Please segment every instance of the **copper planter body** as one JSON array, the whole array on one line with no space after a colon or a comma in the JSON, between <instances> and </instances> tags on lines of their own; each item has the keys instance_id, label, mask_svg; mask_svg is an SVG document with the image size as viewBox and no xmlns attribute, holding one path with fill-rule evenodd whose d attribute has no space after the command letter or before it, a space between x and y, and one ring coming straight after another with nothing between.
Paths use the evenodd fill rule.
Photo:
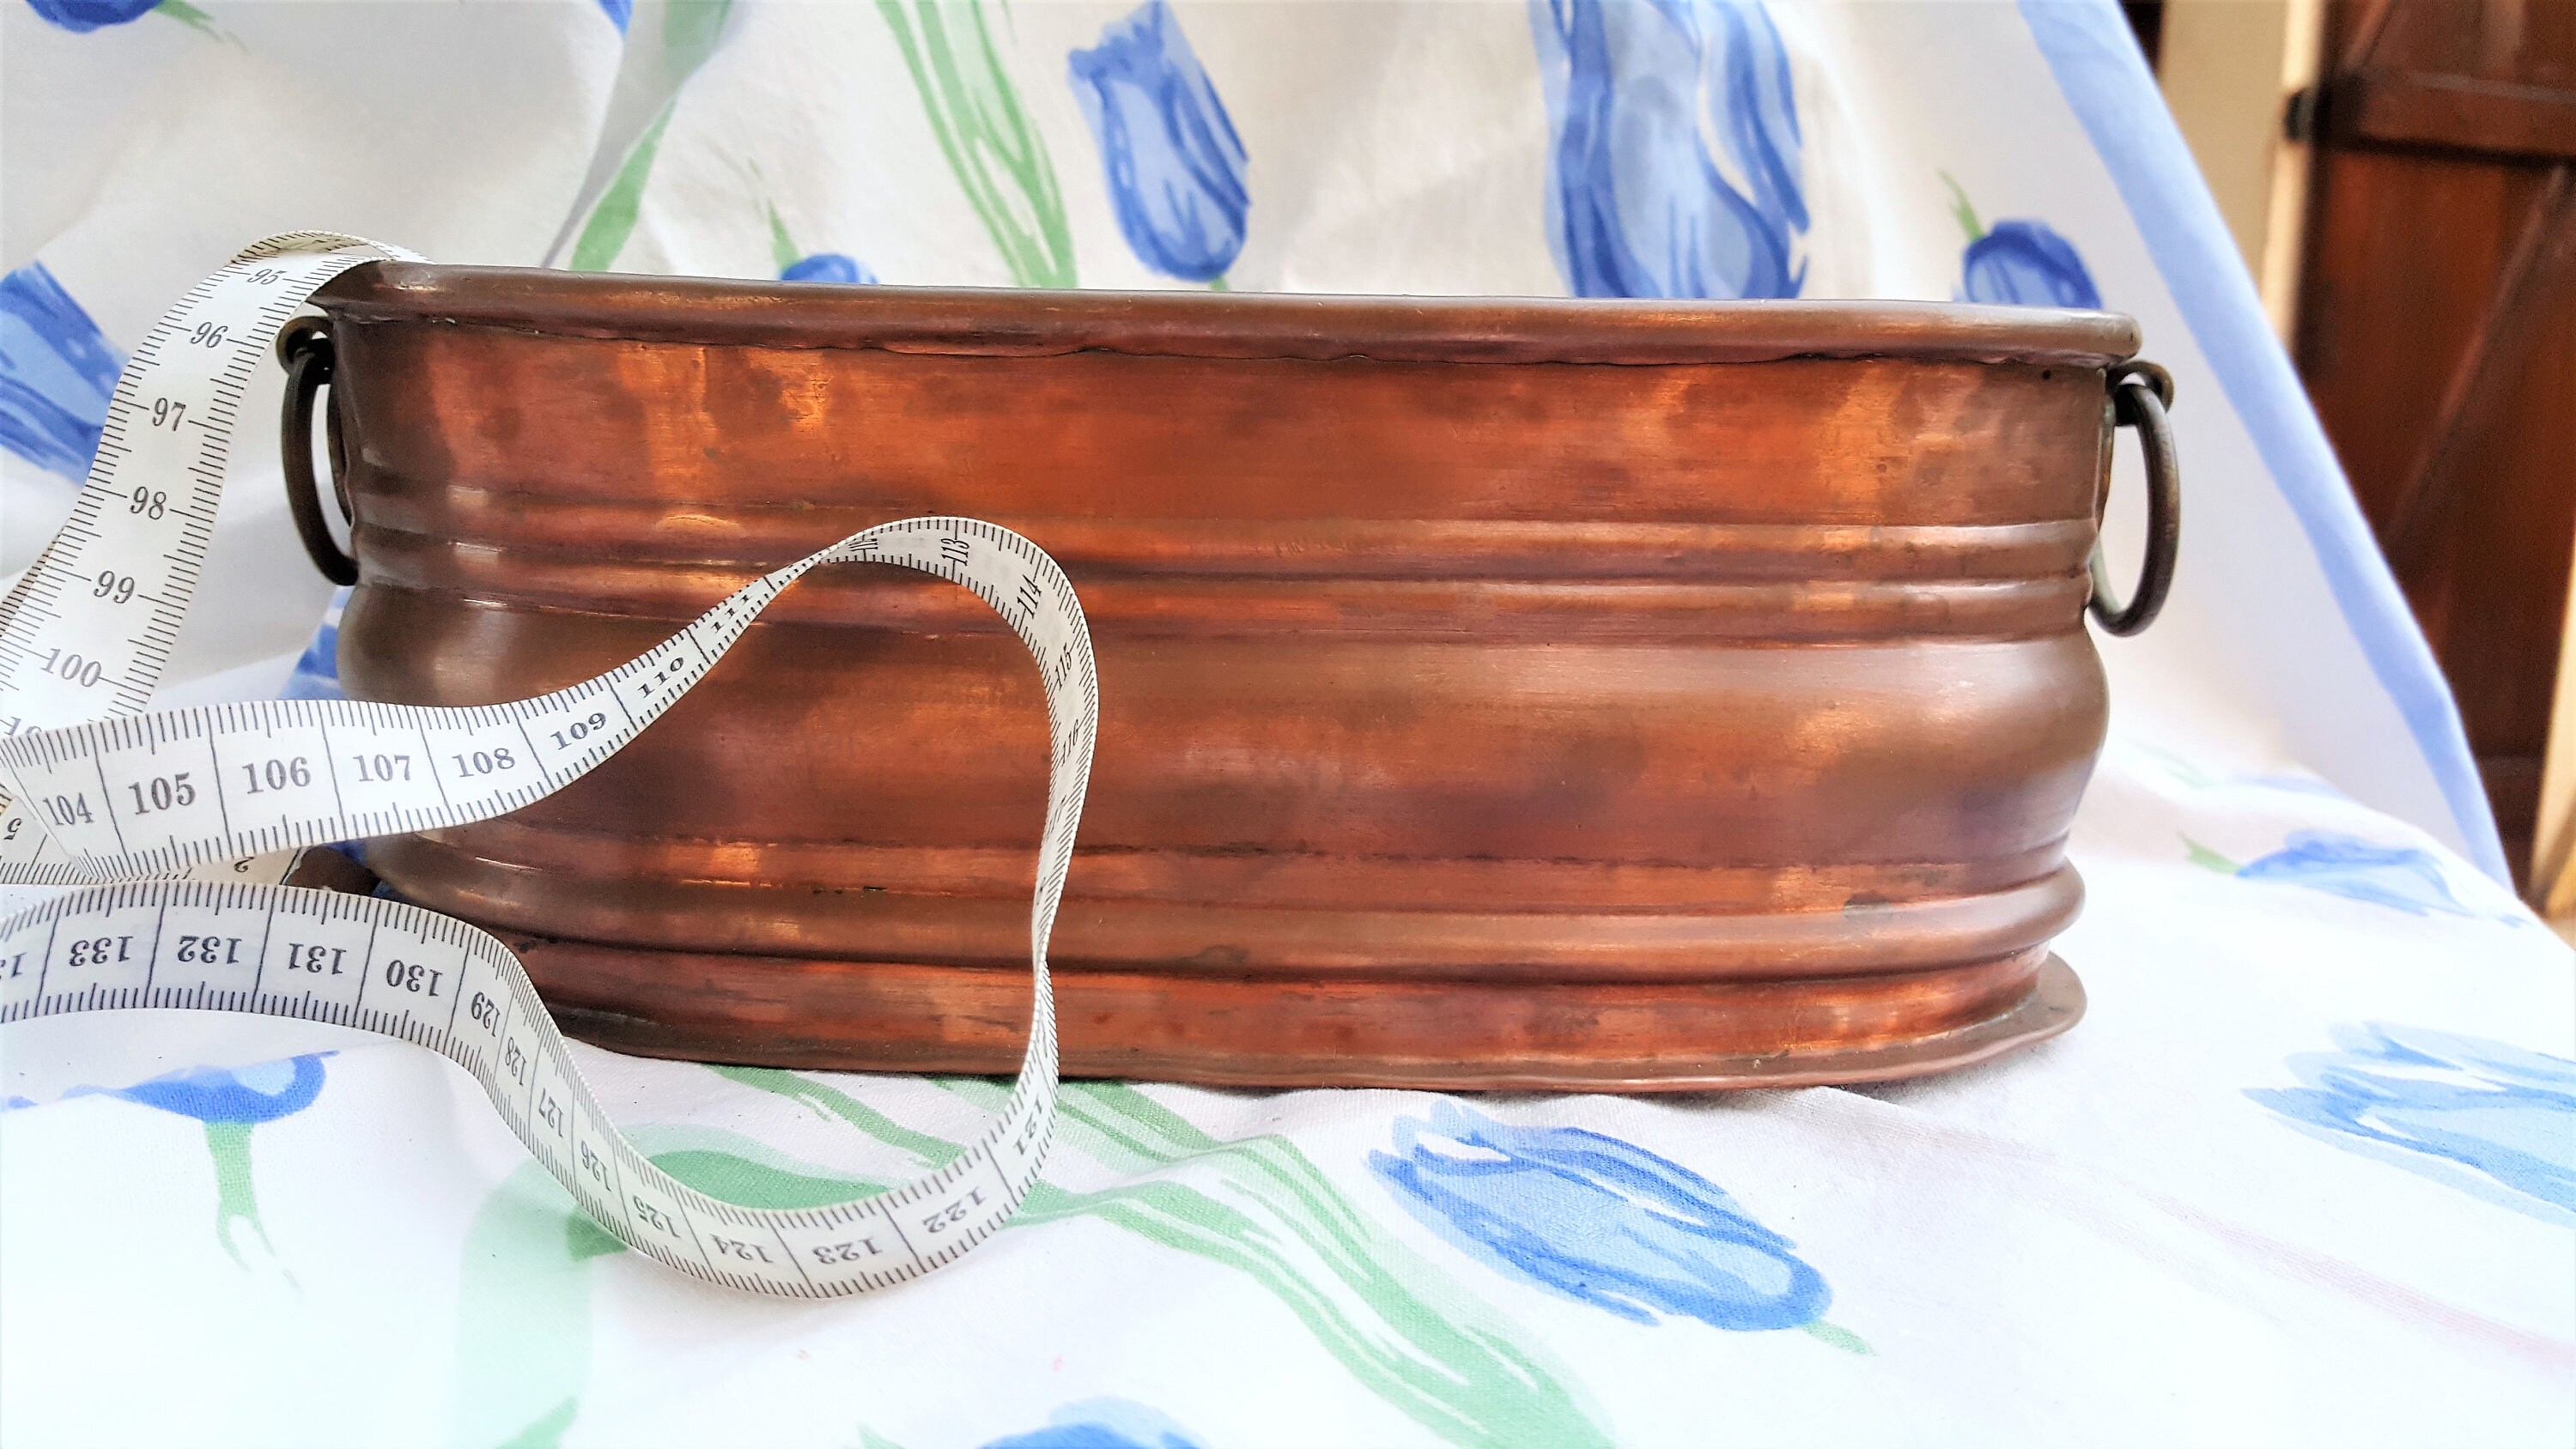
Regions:
<instances>
[{"instance_id":1,"label":"copper planter body","mask_svg":"<svg viewBox=\"0 0 2576 1449\"><path fill-rule=\"evenodd\" d=\"M626 660L753 575L880 520L956 512L1017 528L1056 555L1077 583L1097 643L1106 720L1054 953L1068 1072L1221 1082L1651 1089L1885 1077L1977 1059L2070 1025L2082 992L2047 947L2081 901L2061 845L2105 731L2106 687L2082 614L2105 471L2105 369L2135 348L2129 320L2100 314L1889 304L1602 304L960 292L752 285L384 264L327 290L360 581L339 635L344 684L356 698L486 704L557 688ZM852 566L791 589L704 685L595 775L506 820L375 844L370 860L404 894L512 939L571 1031L629 1051L811 1067L993 1072L1015 1065L1027 1019L1026 903L1042 809L1045 723L1032 665L979 602L935 580Z\"/></svg>"}]
</instances>

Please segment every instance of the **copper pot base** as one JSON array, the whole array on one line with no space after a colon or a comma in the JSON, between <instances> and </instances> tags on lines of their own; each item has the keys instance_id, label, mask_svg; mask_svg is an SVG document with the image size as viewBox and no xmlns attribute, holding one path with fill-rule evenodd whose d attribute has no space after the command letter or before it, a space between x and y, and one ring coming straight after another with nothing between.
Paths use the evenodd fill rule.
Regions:
<instances>
[{"instance_id":1,"label":"copper pot base","mask_svg":"<svg viewBox=\"0 0 2576 1449\"><path fill-rule=\"evenodd\" d=\"M1486 1091L1676 1092L1880 1081L1958 1068L2039 1042L2075 1025L2087 1002L2077 975L2052 953L2031 966L2006 960L1956 974L2011 979L2012 989L1974 1016L1930 1034L1906 1027L1924 1016L1923 981L1891 978L1877 1012L1854 1011L1854 978L1737 983L1684 990L1649 984L1202 978L1143 972L1060 970L1054 975L1063 1075L1248 1087L1366 1087ZM1029 990L1024 970L683 953L515 936L511 940L566 1033L604 1048L638 1055L802 1069L987 1075L1016 1071L1027 1033ZM1832 1034L1783 1051L1728 1052L1726 1042L1790 1040Z\"/></svg>"}]
</instances>

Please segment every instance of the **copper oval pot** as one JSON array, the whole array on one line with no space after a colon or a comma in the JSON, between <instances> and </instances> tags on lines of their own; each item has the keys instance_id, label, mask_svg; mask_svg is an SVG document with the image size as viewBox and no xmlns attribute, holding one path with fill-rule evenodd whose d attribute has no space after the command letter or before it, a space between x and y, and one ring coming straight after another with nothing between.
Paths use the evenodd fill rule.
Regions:
<instances>
[{"instance_id":1,"label":"copper oval pot","mask_svg":"<svg viewBox=\"0 0 2576 1449\"><path fill-rule=\"evenodd\" d=\"M349 274L321 296L338 352L334 398L362 576L339 635L351 695L411 703L497 703L565 685L636 655L749 577L876 521L960 512L1017 528L1056 555L1077 582L1097 643L1106 720L1054 957L1068 1072L1242 1083L1647 1089L1864 1079L1958 1065L2064 1029L2083 996L2047 946L2081 900L2061 845L2105 731L2105 684L2083 617L2107 456L2106 369L2135 349L2134 324L2114 315L1931 305L1519 302L833 288L382 264ZM978 602L933 580L850 566L792 589L700 689L595 775L505 821L376 843L370 860L404 895L512 938L571 1032L629 1051L806 1067L1007 1071L1025 1032L1027 900L1042 809L1045 723L1032 666Z\"/></svg>"}]
</instances>

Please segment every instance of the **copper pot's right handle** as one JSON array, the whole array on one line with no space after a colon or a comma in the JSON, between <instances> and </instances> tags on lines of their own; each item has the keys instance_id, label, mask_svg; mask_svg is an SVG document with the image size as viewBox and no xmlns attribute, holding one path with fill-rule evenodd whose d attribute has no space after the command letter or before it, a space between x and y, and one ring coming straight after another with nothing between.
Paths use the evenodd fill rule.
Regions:
<instances>
[{"instance_id":1,"label":"copper pot's right handle","mask_svg":"<svg viewBox=\"0 0 2576 1449\"><path fill-rule=\"evenodd\" d=\"M333 378L335 355L328 324L312 317L291 321L279 335L276 351L287 372L281 419L281 462L292 515L301 541L318 570L335 585L355 584L359 573L356 561L340 549L325 520L312 464L311 424L316 396ZM354 520L346 488L343 442L335 405L326 428L334 496L344 520Z\"/></svg>"},{"instance_id":2,"label":"copper pot's right handle","mask_svg":"<svg viewBox=\"0 0 2576 1449\"><path fill-rule=\"evenodd\" d=\"M2167 414L2173 398L2173 384L2166 370L2151 362L2131 361L2112 369L2108 380L2115 425L2135 427L2144 450L2148 496L2147 540L2138 588L2125 606L2118 603L2099 542L2090 558L2091 595L2087 608L2104 631L2117 637L2138 634L2156 618L2169 594L2178 551L2180 516L2178 461Z\"/></svg>"}]
</instances>

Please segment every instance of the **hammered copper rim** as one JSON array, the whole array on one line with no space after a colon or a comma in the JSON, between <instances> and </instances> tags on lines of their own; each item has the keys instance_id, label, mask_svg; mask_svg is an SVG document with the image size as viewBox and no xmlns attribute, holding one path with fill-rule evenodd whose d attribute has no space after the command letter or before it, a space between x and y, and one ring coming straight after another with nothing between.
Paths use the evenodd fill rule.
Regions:
<instances>
[{"instance_id":1,"label":"hammered copper rim","mask_svg":"<svg viewBox=\"0 0 2576 1449\"><path fill-rule=\"evenodd\" d=\"M1549 362L1663 364L1875 357L2105 366L2135 354L2140 336L2133 318L2099 311L1948 303L1349 296L846 286L378 262L352 269L314 295L336 318L448 322L582 337L788 348L862 348L957 355L1035 357L1085 351L1216 359L1374 360L1514 364Z\"/></svg>"}]
</instances>

